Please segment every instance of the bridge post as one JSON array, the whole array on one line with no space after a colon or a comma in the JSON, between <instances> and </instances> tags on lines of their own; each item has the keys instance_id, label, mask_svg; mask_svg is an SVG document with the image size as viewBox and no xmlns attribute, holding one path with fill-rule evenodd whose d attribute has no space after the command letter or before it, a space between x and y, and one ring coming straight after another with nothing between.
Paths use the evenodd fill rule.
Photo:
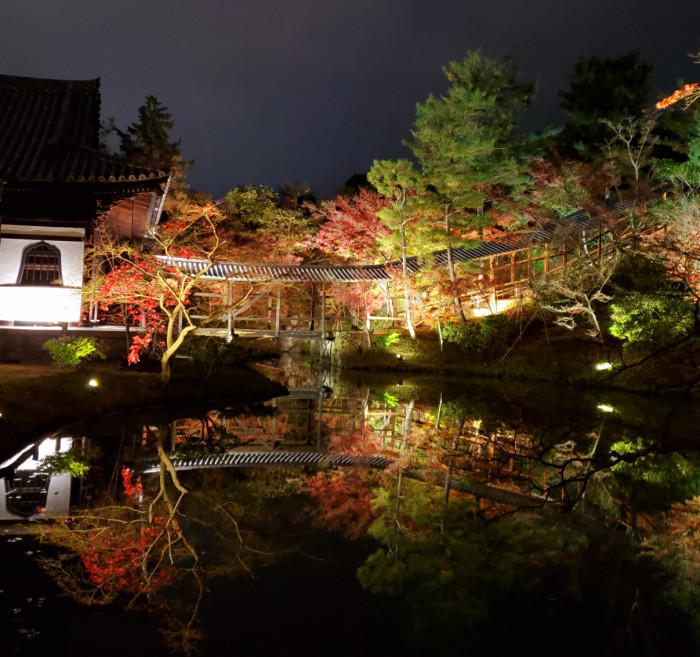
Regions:
<instances>
[{"instance_id":1,"label":"bridge post","mask_svg":"<svg viewBox=\"0 0 700 657\"><path fill-rule=\"evenodd\" d=\"M232 304L233 306L232 297L233 296L232 289L232 282L229 280L227 280L224 294L227 307L227 337L226 339L229 344L232 340L233 336L233 315Z\"/></svg>"},{"instance_id":2,"label":"bridge post","mask_svg":"<svg viewBox=\"0 0 700 657\"><path fill-rule=\"evenodd\" d=\"M315 316L316 294L316 287L315 283L311 283L311 302L310 317L309 330L314 332L315 326Z\"/></svg>"},{"instance_id":3,"label":"bridge post","mask_svg":"<svg viewBox=\"0 0 700 657\"><path fill-rule=\"evenodd\" d=\"M544 248L544 273L548 273L549 271L549 243L545 241Z\"/></svg>"},{"instance_id":4,"label":"bridge post","mask_svg":"<svg viewBox=\"0 0 700 657\"><path fill-rule=\"evenodd\" d=\"M275 337L279 338L280 332L280 318L281 296L281 286L278 286L277 291L276 305L275 320Z\"/></svg>"},{"instance_id":5,"label":"bridge post","mask_svg":"<svg viewBox=\"0 0 700 657\"><path fill-rule=\"evenodd\" d=\"M325 282L321 282L320 309L320 328L319 351L319 369L322 373L326 352L326 297Z\"/></svg>"},{"instance_id":6,"label":"bridge post","mask_svg":"<svg viewBox=\"0 0 700 657\"><path fill-rule=\"evenodd\" d=\"M325 341L326 327L326 303L325 282L321 282L321 298L320 302L321 318L321 339Z\"/></svg>"}]
</instances>

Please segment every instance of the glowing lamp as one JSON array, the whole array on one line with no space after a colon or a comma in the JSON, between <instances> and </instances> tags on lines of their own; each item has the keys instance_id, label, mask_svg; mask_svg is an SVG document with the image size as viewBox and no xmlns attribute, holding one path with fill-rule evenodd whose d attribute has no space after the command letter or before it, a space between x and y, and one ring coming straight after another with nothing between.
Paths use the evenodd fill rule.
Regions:
<instances>
[{"instance_id":1,"label":"glowing lamp","mask_svg":"<svg viewBox=\"0 0 700 657\"><path fill-rule=\"evenodd\" d=\"M597 405L597 409L605 413L612 413L616 410L610 405L601 403Z\"/></svg>"},{"instance_id":2,"label":"glowing lamp","mask_svg":"<svg viewBox=\"0 0 700 657\"><path fill-rule=\"evenodd\" d=\"M598 371L603 371L612 369L613 367L612 363L608 362L600 362L595 365L595 369Z\"/></svg>"},{"instance_id":3,"label":"glowing lamp","mask_svg":"<svg viewBox=\"0 0 700 657\"><path fill-rule=\"evenodd\" d=\"M98 387L99 386L99 382L97 379L93 378L92 378L87 382L88 387L93 388L93 389Z\"/></svg>"}]
</instances>

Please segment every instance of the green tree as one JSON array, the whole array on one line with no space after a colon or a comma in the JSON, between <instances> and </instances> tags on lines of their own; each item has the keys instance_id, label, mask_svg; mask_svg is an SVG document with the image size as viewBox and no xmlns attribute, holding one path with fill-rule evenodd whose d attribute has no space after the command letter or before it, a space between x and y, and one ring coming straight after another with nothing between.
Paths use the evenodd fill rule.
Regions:
<instances>
[{"instance_id":1,"label":"green tree","mask_svg":"<svg viewBox=\"0 0 700 657\"><path fill-rule=\"evenodd\" d=\"M401 159L396 161L384 160L375 160L367 176L369 182L389 201L389 206L378 211L377 215L392 232L385 242L393 251L397 246L401 259L407 329L412 339L416 338L413 316L411 289L409 285L408 252L409 228L414 235L418 232L420 199L416 191L423 186L420 175L410 161Z\"/></svg>"},{"instance_id":2,"label":"green tree","mask_svg":"<svg viewBox=\"0 0 700 657\"><path fill-rule=\"evenodd\" d=\"M634 51L615 58L602 60L596 57L582 58L577 61L569 80L569 89L560 93L562 110L570 117L561 138L565 148L573 149L588 158L599 156L602 147L609 135L607 127L600 122L606 120L615 123L627 118L640 116L647 105L651 94L650 77L653 67L642 59L639 52Z\"/></svg>"},{"instance_id":3,"label":"green tree","mask_svg":"<svg viewBox=\"0 0 700 657\"><path fill-rule=\"evenodd\" d=\"M692 120L687 136L687 159L680 162L669 160L663 160L658 163L657 168L659 175L669 179L676 184L682 187L687 191L697 191L700 187L700 111L696 111L692 116Z\"/></svg>"},{"instance_id":4,"label":"green tree","mask_svg":"<svg viewBox=\"0 0 700 657\"><path fill-rule=\"evenodd\" d=\"M224 217L223 226L230 231L233 238L229 243L230 256L239 259L252 260L267 259L286 256L295 251L302 240L308 237L315 225L314 220L300 207L279 207L278 196L271 188L263 186L239 186L229 191L222 200L219 206Z\"/></svg>"},{"instance_id":5,"label":"green tree","mask_svg":"<svg viewBox=\"0 0 700 657\"><path fill-rule=\"evenodd\" d=\"M510 58L499 61L486 59L477 52L472 52L463 61L451 63L443 69L451 84L446 94L438 98L432 95L423 103L417 105L416 119L412 131L412 139L406 142L420 163L426 184L432 191L432 202L438 207L443 224L449 274L455 309L463 324L466 320L456 289L456 279L452 253L455 231L469 230L484 224L483 208L492 190L499 187L499 193L490 195L503 197L508 188L520 185L528 181L524 171L514 155L514 149L519 139L517 129L519 115L529 102L535 87L517 82L517 69Z\"/></svg>"},{"instance_id":6,"label":"green tree","mask_svg":"<svg viewBox=\"0 0 700 657\"><path fill-rule=\"evenodd\" d=\"M171 141L170 133L174 126L174 119L166 107L154 96L149 95L142 106L138 110L138 121L129 125L125 131L119 130L112 121L111 128L119 136L121 153L129 163L150 169L170 170L176 163L180 162L180 140Z\"/></svg>"},{"instance_id":7,"label":"green tree","mask_svg":"<svg viewBox=\"0 0 700 657\"><path fill-rule=\"evenodd\" d=\"M662 290L652 293L633 292L610 305L611 315L610 333L616 337L625 341L627 345L644 344L652 346L661 346L689 334L694 328L695 305L682 294L667 287L666 291Z\"/></svg>"}]
</instances>

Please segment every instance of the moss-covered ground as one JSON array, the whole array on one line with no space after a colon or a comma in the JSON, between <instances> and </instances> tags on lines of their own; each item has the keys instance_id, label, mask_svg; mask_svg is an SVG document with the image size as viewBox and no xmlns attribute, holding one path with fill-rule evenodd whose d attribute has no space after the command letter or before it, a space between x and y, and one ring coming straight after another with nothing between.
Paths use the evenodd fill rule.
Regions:
<instances>
[{"instance_id":1,"label":"moss-covered ground","mask_svg":"<svg viewBox=\"0 0 700 657\"><path fill-rule=\"evenodd\" d=\"M557 384L613 388L650 394L700 395L700 339L690 339L674 347L650 350L624 351L618 341L597 342L581 330L570 331L562 329L545 331L539 327L523 335L521 339L493 349L464 349L453 343L443 342L442 347L435 331L423 330L414 341L406 334L400 332L398 340L389 346L382 346L382 339L372 336L368 347L366 334L361 332L346 334L336 341L335 360L343 369L442 374L457 377L484 377L509 380L538 381ZM602 370L596 368L608 362L612 369Z\"/></svg>"}]
</instances>

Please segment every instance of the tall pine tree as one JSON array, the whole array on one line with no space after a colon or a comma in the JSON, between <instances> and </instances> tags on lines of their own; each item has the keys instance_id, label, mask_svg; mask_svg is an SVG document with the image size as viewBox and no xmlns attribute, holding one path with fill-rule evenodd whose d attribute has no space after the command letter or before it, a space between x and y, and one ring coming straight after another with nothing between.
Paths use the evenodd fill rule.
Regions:
<instances>
[{"instance_id":1,"label":"tall pine tree","mask_svg":"<svg viewBox=\"0 0 700 657\"><path fill-rule=\"evenodd\" d=\"M452 62L443 70L451 84L446 94L440 97L431 96L418 106L411 139L406 142L419 162L427 188L432 191L432 198L442 217L450 278L456 312L462 322L466 321L456 290L456 276L451 252L455 245L454 233L482 226L484 222L483 209L488 196L506 196L510 189L526 182L525 167L521 166L516 155L519 138L517 126L520 113L528 104L534 90L533 85L518 82L516 68L511 59L496 61L485 58L478 52L473 52L460 62Z\"/></svg>"},{"instance_id":2,"label":"tall pine tree","mask_svg":"<svg viewBox=\"0 0 700 657\"><path fill-rule=\"evenodd\" d=\"M174 126L174 121L172 115L162 103L154 96L147 96L144 104L138 110L138 121L130 124L124 132L115 126L114 129L120 139L120 149L122 154L129 163L149 169L158 169L168 171L180 161L180 140L171 141L170 132Z\"/></svg>"}]
</instances>

